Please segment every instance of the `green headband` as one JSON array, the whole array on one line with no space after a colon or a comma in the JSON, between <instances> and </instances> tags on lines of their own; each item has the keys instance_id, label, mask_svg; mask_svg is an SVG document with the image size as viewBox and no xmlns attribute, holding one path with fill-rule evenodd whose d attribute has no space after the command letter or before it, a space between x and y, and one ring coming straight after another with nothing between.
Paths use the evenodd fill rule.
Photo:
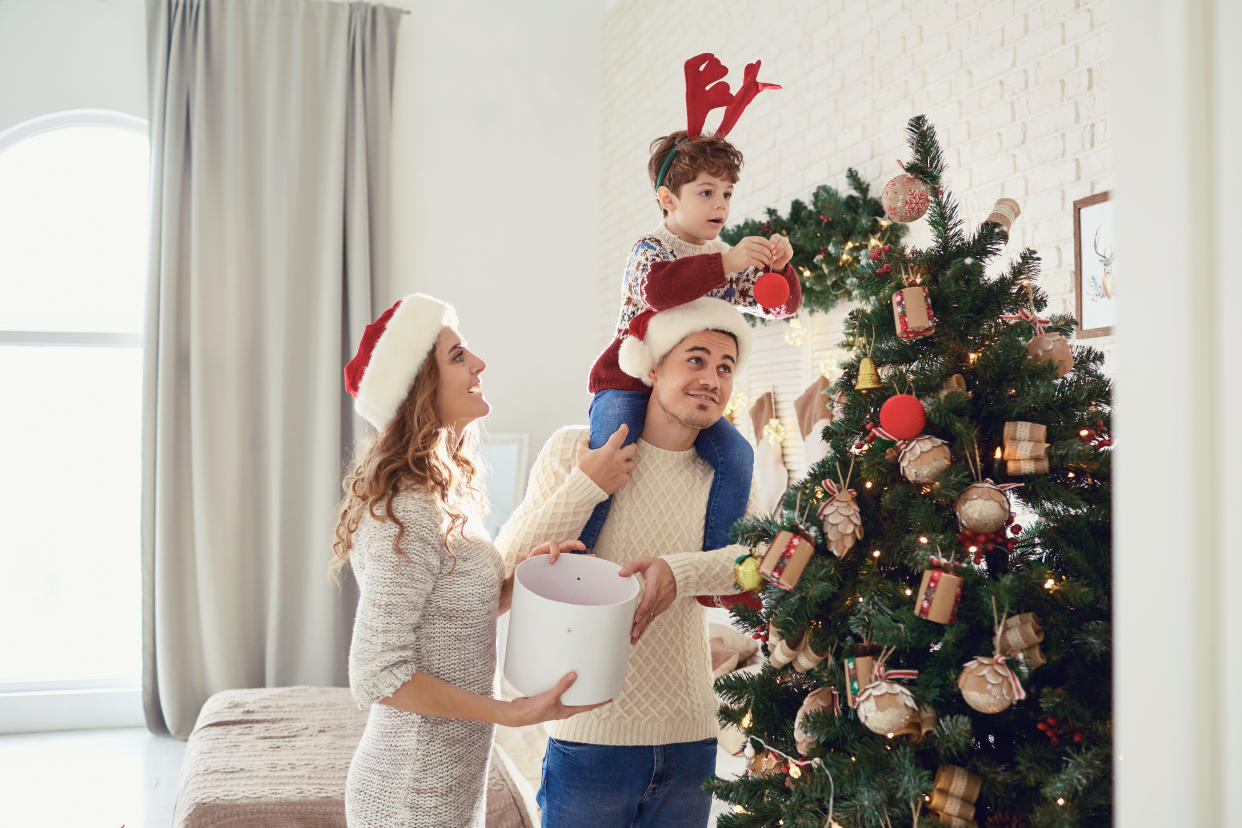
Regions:
<instances>
[{"instance_id":1,"label":"green headband","mask_svg":"<svg viewBox=\"0 0 1242 828\"><path fill-rule=\"evenodd\" d=\"M674 158L679 151L681 145L690 141L689 137L680 141L672 149L666 157L659 172L656 183L656 188L657 192L662 185Z\"/></svg>"}]
</instances>

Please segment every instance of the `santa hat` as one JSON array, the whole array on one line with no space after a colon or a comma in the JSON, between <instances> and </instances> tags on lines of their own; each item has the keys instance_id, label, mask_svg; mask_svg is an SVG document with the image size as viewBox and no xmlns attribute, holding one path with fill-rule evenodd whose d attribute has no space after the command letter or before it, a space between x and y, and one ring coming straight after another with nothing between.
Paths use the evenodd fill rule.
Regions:
<instances>
[{"instance_id":1,"label":"santa hat","mask_svg":"<svg viewBox=\"0 0 1242 828\"><path fill-rule=\"evenodd\" d=\"M711 297L702 298L658 312L644 311L631 320L627 335L621 341L618 357L619 368L627 374L651 386L648 374L678 343L691 334L712 330L727 332L736 338L738 351L735 368L739 370L748 357L750 346L750 331L739 310L729 302Z\"/></svg>"},{"instance_id":2,"label":"santa hat","mask_svg":"<svg viewBox=\"0 0 1242 828\"><path fill-rule=\"evenodd\" d=\"M428 295L415 292L398 301L365 329L357 353L344 369L346 390L355 397L355 411L381 431L393 418L406 397L427 354L431 352L442 328L457 326L457 315L453 307Z\"/></svg>"}]
</instances>

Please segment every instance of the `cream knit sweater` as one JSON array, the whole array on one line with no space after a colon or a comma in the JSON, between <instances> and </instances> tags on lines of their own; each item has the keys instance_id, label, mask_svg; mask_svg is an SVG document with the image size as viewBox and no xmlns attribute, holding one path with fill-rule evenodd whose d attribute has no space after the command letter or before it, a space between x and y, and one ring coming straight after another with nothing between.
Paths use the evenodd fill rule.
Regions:
<instances>
[{"instance_id":1,"label":"cream knit sweater","mask_svg":"<svg viewBox=\"0 0 1242 828\"><path fill-rule=\"evenodd\" d=\"M710 465L692 448L686 451L664 451L639 439L636 466L628 483L614 495L613 504L594 551L599 557L621 564L646 555L664 557L677 580L677 597L671 607L654 620L630 653L624 690L609 705L548 725L549 733L557 739L605 745L649 745L703 740L717 735L716 709L704 608L693 596L736 593L732 570L736 557L748 550L738 545L701 552L706 504L713 475ZM510 572L518 555L545 541L577 538L596 504L607 496L575 463L579 444L589 436L587 427L573 426L561 429L548 440L533 466L526 496L495 541ZM749 511L754 511L756 498L752 486Z\"/></svg>"}]
</instances>

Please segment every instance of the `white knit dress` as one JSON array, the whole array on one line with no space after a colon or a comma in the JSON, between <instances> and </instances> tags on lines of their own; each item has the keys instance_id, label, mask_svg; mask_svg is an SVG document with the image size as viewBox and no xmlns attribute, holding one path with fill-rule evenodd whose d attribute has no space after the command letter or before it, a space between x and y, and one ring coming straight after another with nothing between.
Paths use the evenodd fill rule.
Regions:
<instances>
[{"instance_id":1,"label":"white knit dress","mask_svg":"<svg viewBox=\"0 0 1242 828\"><path fill-rule=\"evenodd\" d=\"M350 648L349 675L352 694L360 706L371 705L367 727L350 765L345 796L347 824L353 828L408 826L442 826L449 828L484 825L486 779L494 728L493 724L411 714L376 702L389 696L419 671L473 693L491 696L494 691L496 656L495 631L499 593L504 574L503 562L477 518L466 523L465 540L456 528L450 537L451 556L443 541L447 517L431 494L409 490L393 498L393 510L405 526L398 556L392 547L397 525L364 516L352 539L351 563L361 591Z\"/></svg>"}]
</instances>

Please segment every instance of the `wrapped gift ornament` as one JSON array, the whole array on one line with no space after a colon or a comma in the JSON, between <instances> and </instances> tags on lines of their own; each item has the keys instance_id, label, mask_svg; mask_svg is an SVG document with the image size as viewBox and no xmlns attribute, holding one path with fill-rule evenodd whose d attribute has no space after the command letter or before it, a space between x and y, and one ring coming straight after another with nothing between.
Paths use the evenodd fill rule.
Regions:
<instances>
[{"instance_id":1,"label":"wrapped gift ornament","mask_svg":"<svg viewBox=\"0 0 1242 828\"><path fill-rule=\"evenodd\" d=\"M1026 442L1033 443L1045 443L1047 439L1047 431L1045 425L1022 421L1007 421L1004 426L1003 439L1005 444Z\"/></svg>"},{"instance_id":2,"label":"wrapped gift ornament","mask_svg":"<svg viewBox=\"0 0 1242 828\"><path fill-rule=\"evenodd\" d=\"M925 214L930 203L931 190L924 181L916 176L904 172L888 181L881 194L881 203L886 215L890 220L903 223L916 221Z\"/></svg>"},{"instance_id":3,"label":"wrapped gift ornament","mask_svg":"<svg viewBox=\"0 0 1242 828\"><path fill-rule=\"evenodd\" d=\"M827 545L836 557L842 558L863 535L863 531L860 511L856 499L856 490L845 488L836 481L825 479L821 484L832 496L818 511Z\"/></svg>"},{"instance_id":4,"label":"wrapped gift ornament","mask_svg":"<svg viewBox=\"0 0 1242 828\"><path fill-rule=\"evenodd\" d=\"M900 470L906 479L915 483L932 483L951 463L951 457L947 442L930 435L922 435L908 442L900 449L899 460Z\"/></svg>"},{"instance_id":5,"label":"wrapped gift ornament","mask_svg":"<svg viewBox=\"0 0 1242 828\"><path fill-rule=\"evenodd\" d=\"M953 393L963 393L968 399L972 397L973 393L967 390L965 380L962 374L952 374L945 382L941 390L936 395L943 401L948 394Z\"/></svg>"},{"instance_id":6,"label":"wrapped gift ornament","mask_svg":"<svg viewBox=\"0 0 1242 828\"><path fill-rule=\"evenodd\" d=\"M579 677L561 698L566 705L589 705L615 698L624 686L630 648L630 632L640 593L638 577L618 578L619 565L603 559L584 555L562 555L553 566L545 554L528 558L516 567L503 673L523 695L533 696L553 687L566 672L575 671Z\"/></svg>"},{"instance_id":7,"label":"wrapped gift ornament","mask_svg":"<svg viewBox=\"0 0 1242 828\"><path fill-rule=\"evenodd\" d=\"M1042 457L1029 459L1011 460L1006 461L1006 473L1011 476L1024 476L1036 474L1044 474L1049 472L1049 463L1047 457Z\"/></svg>"},{"instance_id":8,"label":"wrapped gift ornament","mask_svg":"<svg viewBox=\"0 0 1242 828\"><path fill-rule=\"evenodd\" d=\"M884 735L897 733L904 730L913 722L918 720L919 710L913 696L905 686L897 683L896 679L912 679L917 677L917 670L887 670L882 662L878 662L875 671L875 679L861 690L857 697L857 710L860 721L873 732Z\"/></svg>"},{"instance_id":9,"label":"wrapped gift ornament","mask_svg":"<svg viewBox=\"0 0 1242 828\"><path fill-rule=\"evenodd\" d=\"M1006 655L997 655L992 657L978 657L964 665L958 681L959 689L968 705L979 712L990 714L999 713L1018 701L1025 699L1026 695L1017 677L1006 665Z\"/></svg>"},{"instance_id":10,"label":"wrapped gift ornament","mask_svg":"<svg viewBox=\"0 0 1242 828\"><path fill-rule=\"evenodd\" d=\"M903 340L912 340L933 334L935 325L935 319L927 287L910 287L897 290L891 298L897 336Z\"/></svg>"},{"instance_id":11,"label":"wrapped gift ornament","mask_svg":"<svg viewBox=\"0 0 1242 828\"><path fill-rule=\"evenodd\" d=\"M943 765L938 768L934 781L934 788L928 804L929 809L940 821L950 825L974 825L975 804L981 789L981 779L958 766L952 765Z\"/></svg>"},{"instance_id":12,"label":"wrapped gift ornament","mask_svg":"<svg viewBox=\"0 0 1242 828\"><path fill-rule=\"evenodd\" d=\"M780 531L773 541L759 566L759 573L770 582L790 591L795 587L814 551L814 546L808 539L788 531Z\"/></svg>"},{"instance_id":13,"label":"wrapped gift ornament","mask_svg":"<svg viewBox=\"0 0 1242 828\"><path fill-rule=\"evenodd\" d=\"M1006 460L1033 460L1046 458L1048 443L1022 442L1007 442L1004 447L1002 457Z\"/></svg>"},{"instance_id":14,"label":"wrapped gift ornament","mask_svg":"<svg viewBox=\"0 0 1242 828\"><path fill-rule=\"evenodd\" d=\"M857 706L857 697L863 687L871 683L875 667L875 659L871 656L854 656L845 659L843 665L847 705L852 708Z\"/></svg>"},{"instance_id":15,"label":"wrapped gift ornament","mask_svg":"<svg viewBox=\"0 0 1242 828\"><path fill-rule=\"evenodd\" d=\"M808 734L803 729L803 720L809 714L831 709L839 717L842 713L838 691L833 687L820 687L808 694L796 715L794 726L794 736L799 753L804 756L808 755L811 749L816 743L816 739Z\"/></svg>"},{"instance_id":16,"label":"wrapped gift ornament","mask_svg":"<svg viewBox=\"0 0 1242 828\"><path fill-rule=\"evenodd\" d=\"M992 222L1001 225L1007 233L1011 230L1013 222L1020 216L1020 206L1015 200L1008 198L1000 198L995 203L985 222Z\"/></svg>"},{"instance_id":17,"label":"wrapped gift ornament","mask_svg":"<svg viewBox=\"0 0 1242 828\"><path fill-rule=\"evenodd\" d=\"M963 588L963 579L951 571L953 564L933 557L931 561L932 569L924 571L915 604L914 612L918 616L937 623L948 625L954 623Z\"/></svg>"},{"instance_id":18,"label":"wrapped gift ornament","mask_svg":"<svg viewBox=\"0 0 1242 828\"><path fill-rule=\"evenodd\" d=\"M1042 626L1036 615L1028 612L1007 618L1001 627L999 642L1001 652L1014 654L1025 661L1029 669L1034 669L1046 662L1039 646L1045 636Z\"/></svg>"},{"instance_id":19,"label":"wrapped gift ornament","mask_svg":"<svg viewBox=\"0 0 1242 828\"><path fill-rule=\"evenodd\" d=\"M920 744L938 723L938 717L934 710L928 705L921 705L914 718L901 730L894 734L900 736L909 736L911 743Z\"/></svg>"},{"instance_id":20,"label":"wrapped gift ornament","mask_svg":"<svg viewBox=\"0 0 1242 828\"><path fill-rule=\"evenodd\" d=\"M955 504L955 511L964 528L972 532L988 534L998 531L1007 524L1011 511L1010 504L1003 488L989 480L971 484L959 496Z\"/></svg>"},{"instance_id":21,"label":"wrapped gift ornament","mask_svg":"<svg viewBox=\"0 0 1242 828\"><path fill-rule=\"evenodd\" d=\"M775 625L769 624L768 633L769 662L773 668L779 669L791 663L797 656L803 641L807 634L805 630L791 639L782 638Z\"/></svg>"},{"instance_id":22,"label":"wrapped gift ornament","mask_svg":"<svg viewBox=\"0 0 1242 828\"><path fill-rule=\"evenodd\" d=\"M1056 367L1058 377L1063 377L1073 369L1074 361L1069 343L1058 333L1041 333L1031 339L1028 343L1028 352L1030 360L1034 362L1053 362Z\"/></svg>"},{"instance_id":23,"label":"wrapped gift ornament","mask_svg":"<svg viewBox=\"0 0 1242 828\"><path fill-rule=\"evenodd\" d=\"M808 672L827 659L831 665L831 648L817 650L813 644L813 637L809 632L804 637L802 644L793 660L793 667L795 671L804 673Z\"/></svg>"}]
</instances>

